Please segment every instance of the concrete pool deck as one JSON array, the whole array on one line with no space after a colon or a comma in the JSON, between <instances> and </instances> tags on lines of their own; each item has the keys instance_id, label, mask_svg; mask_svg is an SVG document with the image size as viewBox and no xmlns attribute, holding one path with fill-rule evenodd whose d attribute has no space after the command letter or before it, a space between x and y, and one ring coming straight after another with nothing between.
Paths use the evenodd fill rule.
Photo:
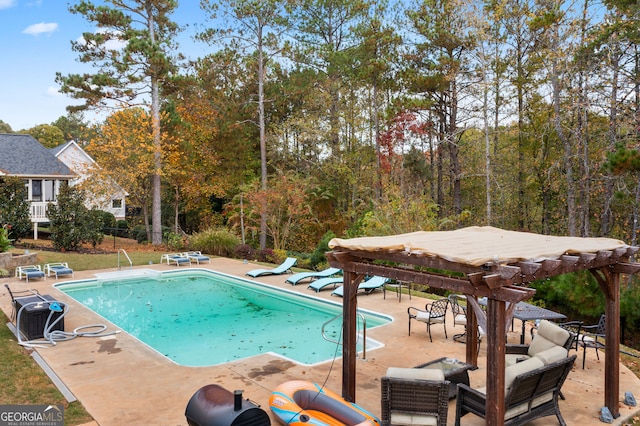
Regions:
<instances>
[{"instance_id":1,"label":"concrete pool deck","mask_svg":"<svg viewBox=\"0 0 640 426\"><path fill-rule=\"evenodd\" d=\"M260 405L271 417L273 426L279 424L268 408L269 395L276 386L289 380L300 379L319 383L336 392L341 393L341 358L313 366L304 366L267 354L212 367L183 367L175 364L126 333L97 338L84 337L60 343L53 347L36 351L101 426L118 425L186 425L185 408L192 395L202 386L215 383L231 391L242 388L244 397ZM411 336L407 336L407 310L409 306L424 307L425 299L404 294L400 301L394 291L386 291L386 300L381 292L358 296L359 307L387 314L396 319L392 324L368 331L368 336L386 345L382 348L367 352L366 359L357 359L357 404L380 416L380 380L388 367L411 367L443 356L464 359L465 346L452 340L452 335L463 331L462 325L454 327L452 319L447 320L447 340L441 326L432 327L433 343L430 342L424 326L415 326ZM603 424L598 417L603 401L604 371L604 356L598 361L593 350L587 352L586 370L581 368L582 350L578 350L578 359L563 388L566 399L559 402L561 412L568 425L594 425ZM53 284L71 280L94 279L96 274L110 270L76 272L74 279L54 279L25 281L14 278L1 280L13 289L35 288L42 294L49 294L68 304L70 310L65 319L65 330L70 331L79 326L107 322L54 288ZM340 298L330 296L330 287L318 293L306 288L306 283L293 286L284 282L288 275L268 276L253 279L244 276L246 272L259 266L232 259L212 258L211 263L196 266L339 302ZM630 391L640 398L640 380L622 364L620 370L620 417L612 424L623 425L638 411L638 407L628 407L621 402L625 392ZM469 373L472 387L485 386L486 342L481 345L478 369ZM3 285L0 290L0 306L8 317L11 311L9 295ZM485 421L469 413L462 419L463 425L482 425ZM176 270L176 265L156 265L135 267L135 269ZM558 424L555 418L547 417L529 423L533 425ZM453 426L455 419L455 399L450 401L448 423ZM515 332L509 332L509 341L518 342L520 328L516 323ZM108 323L108 331L118 330L114 325Z\"/></svg>"}]
</instances>

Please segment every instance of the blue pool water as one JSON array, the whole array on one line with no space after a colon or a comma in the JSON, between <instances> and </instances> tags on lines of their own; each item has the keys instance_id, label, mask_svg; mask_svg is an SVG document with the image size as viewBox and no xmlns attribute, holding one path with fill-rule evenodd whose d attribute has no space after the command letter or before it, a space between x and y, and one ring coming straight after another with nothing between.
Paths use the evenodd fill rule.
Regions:
<instances>
[{"instance_id":1,"label":"blue pool water","mask_svg":"<svg viewBox=\"0 0 640 426\"><path fill-rule=\"evenodd\" d=\"M342 355L342 347L327 341L321 335L322 325L343 312L341 305L273 287L205 270L190 269L159 273L151 277L116 278L63 283L55 286L61 291L129 333L178 364L189 366L211 366L268 352L274 353L302 364L316 364ZM366 311L365 315L367 329L389 323L392 318ZM341 318L329 324L325 331L335 341L341 338ZM382 345L369 339L367 343L367 351Z\"/></svg>"}]
</instances>

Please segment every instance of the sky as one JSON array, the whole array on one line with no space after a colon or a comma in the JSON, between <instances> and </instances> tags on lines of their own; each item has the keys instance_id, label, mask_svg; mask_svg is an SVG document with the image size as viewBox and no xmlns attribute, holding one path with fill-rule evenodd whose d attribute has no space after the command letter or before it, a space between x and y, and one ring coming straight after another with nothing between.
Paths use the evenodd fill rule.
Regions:
<instances>
[{"instance_id":1,"label":"sky","mask_svg":"<svg viewBox=\"0 0 640 426\"><path fill-rule=\"evenodd\" d=\"M82 33L95 30L81 15L71 14L68 10L69 4L77 3L72 0L0 0L0 46L2 54L2 63L0 67L0 119L11 126L12 130L17 131L30 128L40 124L49 124L68 114L65 107L79 102L58 92L59 86L55 81L56 71L63 74L91 72L92 66L77 61L78 54L71 50L71 41L79 39ZM193 23L205 23L204 13L199 9L199 0L182 0L172 18L179 24L193 29ZM180 49L189 57L195 58L207 49L206 45L197 45L193 42L188 28L179 38ZM93 113L87 111L84 115L86 120L93 121L101 118Z\"/></svg>"}]
</instances>

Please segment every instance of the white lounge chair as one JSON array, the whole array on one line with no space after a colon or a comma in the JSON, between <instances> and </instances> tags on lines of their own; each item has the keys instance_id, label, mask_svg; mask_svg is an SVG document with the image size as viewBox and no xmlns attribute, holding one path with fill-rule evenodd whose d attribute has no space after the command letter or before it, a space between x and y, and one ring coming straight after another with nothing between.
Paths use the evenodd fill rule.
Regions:
<instances>
[{"instance_id":1,"label":"white lounge chair","mask_svg":"<svg viewBox=\"0 0 640 426\"><path fill-rule=\"evenodd\" d=\"M173 263L179 266L182 264L190 264L192 260L181 253L168 253L162 255L160 263L164 263L165 261L169 265Z\"/></svg>"},{"instance_id":2,"label":"white lounge chair","mask_svg":"<svg viewBox=\"0 0 640 426\"><path fill-rule=\"evenodd\" d=\"M200 264L201 262L205 262L210 263L210 258L207 256L202 254L201 251L189 251L191 252L187 252L183 253L184 256L189 258L191 262L196 262L194 263Z\"/></svg>"},{"instance_id":3,"label":"white lounge chair","mask_svg":"<svg viewBox=\"0 0 640 426\"><path fill-rule=\"evenodd\" d=\"M30 278L42 278L46 280L46 276L40 265L27 265L25 266L20 266L16 267L15 276L20 279L25 278L28 284Z\"/></svg>"},{"instance_id":4,"label":"white lounge chair","mask_svg":"<svg viewBox=\"0 0 640 426\"><path fill-rule=\"evenodd\" d=\"M279 275L291 271L291 269L295 264L298 260L296 258L288 257L284 262L275 268L271 269L259 269L251 270L245 274L255 278L256 277L264 275Z\"/></svg>"},{"instance_id":5,"label":"white lounge chair","mask_svg":"<svg viewBox=\"0 0 640 426\"><path fill-rule=\"evenodd\" d=\"M51 263L45 264L45 271L48 276L55 275L57 280L61 275L69 275L74 276L74 271L69 267L67 262L55 262Z\"/></svg>"}]
</instances>

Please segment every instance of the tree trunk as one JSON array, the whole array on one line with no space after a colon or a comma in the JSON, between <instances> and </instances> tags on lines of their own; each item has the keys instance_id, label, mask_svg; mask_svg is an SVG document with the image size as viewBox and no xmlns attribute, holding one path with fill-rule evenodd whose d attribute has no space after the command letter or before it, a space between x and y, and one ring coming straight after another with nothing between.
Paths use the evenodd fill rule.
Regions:
<instances>
[{"instance_id":1,"label":"tree trunk","mask_svg":"<svg viewBox=\"0 0 640 426\"><path fill-rule=\"evenodd\" d=\"M258 93L259 115L260 146L261 166L261 184L262 190L266 192L268 187L267 163L266 132L264 101L264 56L262 41L262 32L260 31L258 35ZM261 210L259 243L261 251L266 249L267 235L267 214L266 197L263 197L263 204Z\"/></svg>"}]
</instances>

